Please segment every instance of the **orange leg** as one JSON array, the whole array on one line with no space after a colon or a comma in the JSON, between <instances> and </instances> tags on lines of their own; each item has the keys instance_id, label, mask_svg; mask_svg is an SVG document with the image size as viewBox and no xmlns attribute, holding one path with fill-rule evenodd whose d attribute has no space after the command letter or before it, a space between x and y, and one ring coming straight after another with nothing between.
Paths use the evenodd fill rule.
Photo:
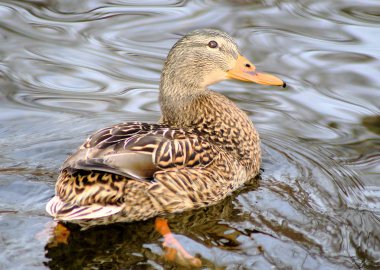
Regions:
<instances>
[{"instance_id":1,"label":"orange leg","mask_svg":"<svg viewBox=\"0 0 380 270\"><path fill-rule=\"evenodd\" d=\"M55 226L55 227L53 231L53 235L51 239L50 240L50 246L52 247L56 246L60 244L68 244L68 240L70 233L70 232L63 224L59 223Z\"/></svg>"},{"instance_id":2,"label":"orange leg","mask_svg":"<svg viewBox=\"0 0 380 270\"><path fill-rule=\"evenodd\" d=\"M156 218L155 223L155 227L158 232L164 237L164 241L163 246L165 250L165 258L169 261L173 261L181 265L185 266L200 267L202 264L200 259L193 256L188 253L183 247L175 238L168 227L167 220L162 218Z\"/></svg>"},{"instance_id":3,"label":"orange leg","mask_svg":"<svg viewBox=\"0 0 380 270\"><path fill-rule=\"evenodd\" d=\"M59 245L60 244L68 244L68 240L70 233L70 231L62 224L55 221L54 222L50 222L46 224L45 228L43 230L36 234L35 238L38 240L42 241L46 241L47 239L48 245L47 243L48 247L54 247Z\"/></svg>"}]
</instances>

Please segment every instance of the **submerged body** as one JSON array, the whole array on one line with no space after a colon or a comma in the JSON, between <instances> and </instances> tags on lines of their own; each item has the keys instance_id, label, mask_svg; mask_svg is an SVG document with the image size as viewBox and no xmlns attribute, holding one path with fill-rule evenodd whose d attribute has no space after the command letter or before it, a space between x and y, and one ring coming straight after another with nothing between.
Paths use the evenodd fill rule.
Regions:
<instances>
[{"instance_id":1,"label":"submerged body","mask_svg":"<svg viewBox=\"0 0 380 270\"><path fill-rule=\"evenodd\" d=\"M159 124L135 123L122 123L96 132L71 156L64 163L56 185L56 195L47 205L46 210L58 220L74 222L84 226L88 226L118 222L128 222L147 219L158 215L183 211L217 203L259 172L261 155L259 136L248 116L226 97L207 89L208 85L230 77L265 84L283 85L282 81L270 75L256 73L253 65L240 55L234 41L225 33L214 30L201 30L192 32L177 42L169 54L164 66L160 87L160 101L162 116Z\"/></svg>"}]
</instances>

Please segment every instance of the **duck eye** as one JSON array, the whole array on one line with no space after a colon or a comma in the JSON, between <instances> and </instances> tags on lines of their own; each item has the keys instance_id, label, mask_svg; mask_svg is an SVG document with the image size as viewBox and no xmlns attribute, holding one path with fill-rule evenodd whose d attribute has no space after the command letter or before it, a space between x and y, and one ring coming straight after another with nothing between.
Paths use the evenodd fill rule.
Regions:
<instances>
[{"instance_id":1,"label":"duck eye","mask_svg":"<svg viewBox=\"0 0 380 270\"><path fill-rule=\"evenodd\" d=\"M208 43L208 47L213 48L217 48L218 47L218 43L215 41L213 40Z\"/></svg>"}]
</instances>

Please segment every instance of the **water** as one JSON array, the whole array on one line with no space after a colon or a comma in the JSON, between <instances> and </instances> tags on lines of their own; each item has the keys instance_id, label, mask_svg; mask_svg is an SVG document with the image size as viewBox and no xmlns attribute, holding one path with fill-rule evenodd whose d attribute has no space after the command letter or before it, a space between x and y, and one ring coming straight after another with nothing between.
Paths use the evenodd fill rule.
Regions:
<instances>
[{"instance_id":1,"label":"water","mask_svg":"<svg viewBox=\"0 0 380 270\"><path fill-rule=\"evenodd\" d=\"M159 76L163 61L172 44L183 34L196 28L215 27L228 32L235 37L245 55L262 70L278 75L290 85L285 89L234 82L224 82L213 87L228 96L247 112L261 134L263 146L263 170L260 179L252 181L217 206L170 216L169 223L173 231L191 254L198 254L205 269L378 269L380 265L380 68L380 3L374 0L318 1L314 0L192 1L99 1L0 1L0 269L149 269L178 268L163 261L162 238L153 230L153 221L108 226L81 231L73 227L67 245L52 246L45 238L38 237L51 220L43 208L54 192L54 185L61 163L88 135L99 128L126 120L157 122L160 113L157 101Z\"/></svg>"}]
</instances>

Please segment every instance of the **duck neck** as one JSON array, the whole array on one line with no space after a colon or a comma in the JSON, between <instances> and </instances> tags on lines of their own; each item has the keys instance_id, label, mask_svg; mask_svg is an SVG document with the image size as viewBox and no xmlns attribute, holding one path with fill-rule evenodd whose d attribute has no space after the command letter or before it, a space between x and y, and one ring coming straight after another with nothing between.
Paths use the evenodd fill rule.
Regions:
<instances>
[{"instance_id":1,"label":"duck neck","mask_svg":"<svg viewBox=\"0 0 380 270\"><path fill-rule=\"evenodd\" d=\"M198 90L197 94L189 95L183 95L181 94L177 95L172 92L169 94L164 94L160 90L160 104L162 115L161 121L171 126L178 127L188 127L191 125L191 121L194 111L193 105L196 101L202 94L206 92L206 90L202 91ZM176 87L173 87L173 91L175 91Z\"/></svg>"},{"instance_id":2,"label":"duck neck","mask_svg":"<svg viewBox=\"0 0 380 270\"><path fill-rule=\"evenodd\" d=\"M181 127L185 127L191 125L191 121L194 113L194 103L202 96L209 92L205 86L201 85L195 80L190 80L191 76L185 76L181 73L174 71L168 72L164 69L161 79L160 86L159 102L161 107L162 117L161 121L172 126Z\"/></svg>"}]
</instances>

